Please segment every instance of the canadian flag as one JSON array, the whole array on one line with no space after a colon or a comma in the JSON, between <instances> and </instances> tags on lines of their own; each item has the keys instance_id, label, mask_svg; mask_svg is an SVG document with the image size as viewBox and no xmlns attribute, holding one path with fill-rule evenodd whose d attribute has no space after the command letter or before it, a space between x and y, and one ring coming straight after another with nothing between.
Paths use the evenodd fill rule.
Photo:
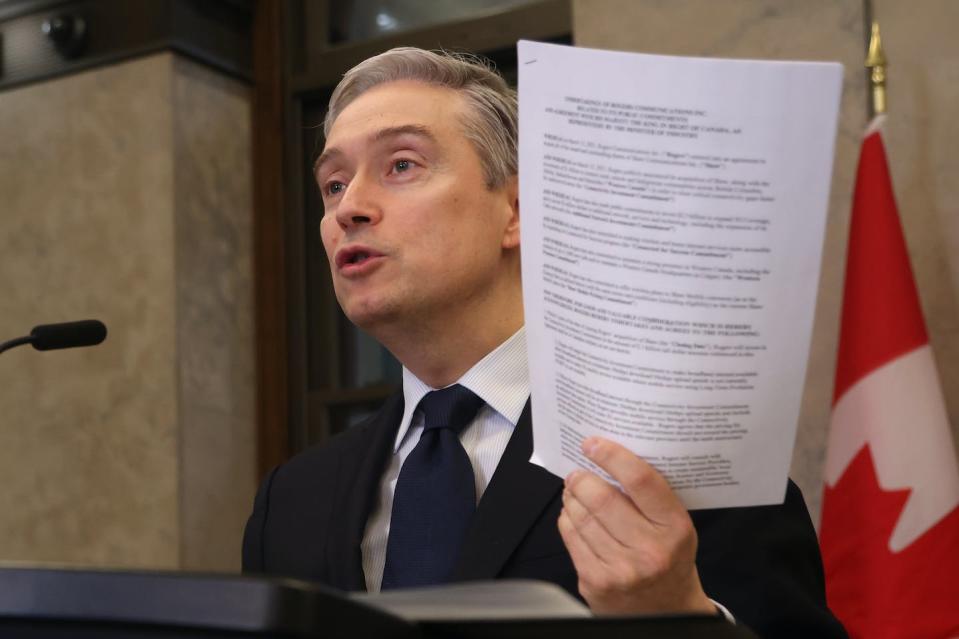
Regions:
<instances>
[{"instance_id":1,"label":"canadian flag","mask_svg":"<svg viewBox=\"0 0 959 639\"><path fill-rule=\"evenodd\" d=\"M959 469L943 397L898 216L882 138L880 117L868 128L861 151L852 212L833 409L825 469L825 486L820 534L829 605L855 638L942 638L959 636Z\"/></svg>"}]
</instances>

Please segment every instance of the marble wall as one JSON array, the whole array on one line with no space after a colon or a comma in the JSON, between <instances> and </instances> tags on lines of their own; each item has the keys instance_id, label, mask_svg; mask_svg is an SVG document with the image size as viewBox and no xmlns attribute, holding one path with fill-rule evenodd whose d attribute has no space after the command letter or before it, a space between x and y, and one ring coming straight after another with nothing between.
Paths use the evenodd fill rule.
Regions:
<instances>
[{"instance_id":1,"label":"marble wall","mask_svg":"<svg viewBox=\"0 0 959 639\"><path fill-rule=\"evenodd\" d=\"M830 408L851 197L862 132L867 122L863 0L725 0L573 0L574 38L582 46L666 54L775 59L836 60L845 65L845 79L822 271L808 371L791 475L801 485L814 518L818 522L822 489L821 474ZM954 116L959 99L959 44L953 32L959 21L959 4L949 0L925 0L919 3L873 0L875 18L879 19L889 60L889 110L886 140L902 218L955 434L959 434L959 314L957 303L959 271L959 158L952 149L959 138L959 123Z\"/></svg>"},{"instance_id":2,"label":"marble wall","mask_svg":"<svg viewBox=\"0 0 959 639\"><path fill-rule=\"evenodd\" d=\"M84 565L229 570L238 569L241 532L255 482L252 309L250 100L248 88L171 54L164 53L0 93L0 189L3 227L0 231L0 340L24 334L35 324L93 317L106 322L110 336L99 347L40 353L23 346L0 357L0 559Z\"/></svg>"}]
</instances>

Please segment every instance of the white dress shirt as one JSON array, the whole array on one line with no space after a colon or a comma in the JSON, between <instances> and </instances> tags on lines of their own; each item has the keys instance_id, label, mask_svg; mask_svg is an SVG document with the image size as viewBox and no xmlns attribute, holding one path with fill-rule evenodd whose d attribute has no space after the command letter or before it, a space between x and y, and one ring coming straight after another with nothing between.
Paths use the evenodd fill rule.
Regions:
<instances>
[{"instance_id":1,"label":"white dress shirt","mask_svg":"<svg viewBox=\"0 0 959 639\"><path fill-rule=\"evenodd\" d=\"M481 498L501 458L530 394L525 329L521 329L472 367L456 382L472 391L485 402L473 420L460 434L460 440L473 466L477 501ZM377 502L367 523L362 544L363 569L368 592L380 591L385 562L394 492L402 464L418 442L424 427L424 418L417 406L424 395L433 390L404 367L403 374L404 413L395 439L393 453L381 482Z\"/></svg>"}]
</instances>

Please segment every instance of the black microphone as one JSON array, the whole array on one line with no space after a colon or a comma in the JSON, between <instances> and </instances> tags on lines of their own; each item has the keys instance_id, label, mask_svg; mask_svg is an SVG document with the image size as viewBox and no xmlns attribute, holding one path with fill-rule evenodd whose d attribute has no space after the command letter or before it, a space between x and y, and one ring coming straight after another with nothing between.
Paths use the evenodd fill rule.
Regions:
<instances>
[{"instance_id":1,"label":"black microphone","mask_svg":"<svg viewBox=\"0 0 959 639\"><path fill-rule=\"evenodd\" d=\"M29 343L37 350L43 351L66 348L92 346L103 342L107 334L107 330L104 324L97 320L83 320L54 324L40 325L33 328L29 336L17 338L0 344L0 352L20 345Z\"/></svg>"}]
</instances>

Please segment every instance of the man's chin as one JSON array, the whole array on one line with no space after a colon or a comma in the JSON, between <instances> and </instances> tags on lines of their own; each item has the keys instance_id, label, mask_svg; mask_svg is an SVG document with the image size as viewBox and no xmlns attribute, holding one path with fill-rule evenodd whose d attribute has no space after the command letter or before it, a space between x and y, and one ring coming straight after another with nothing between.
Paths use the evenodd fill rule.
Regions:
<instances>
[{"instance_id":1,"label":"man's chin","mask_svg":"<svg viewBox=\"0 0 959 639\"><path fill-rule=\"evenodd\" d=\"M396 321L397 309L387 304L378 304L369 302L341 305L346 316L354 325L367 332L376 335L377 329L390 324Z\"/></svg>"}]
</instances>

